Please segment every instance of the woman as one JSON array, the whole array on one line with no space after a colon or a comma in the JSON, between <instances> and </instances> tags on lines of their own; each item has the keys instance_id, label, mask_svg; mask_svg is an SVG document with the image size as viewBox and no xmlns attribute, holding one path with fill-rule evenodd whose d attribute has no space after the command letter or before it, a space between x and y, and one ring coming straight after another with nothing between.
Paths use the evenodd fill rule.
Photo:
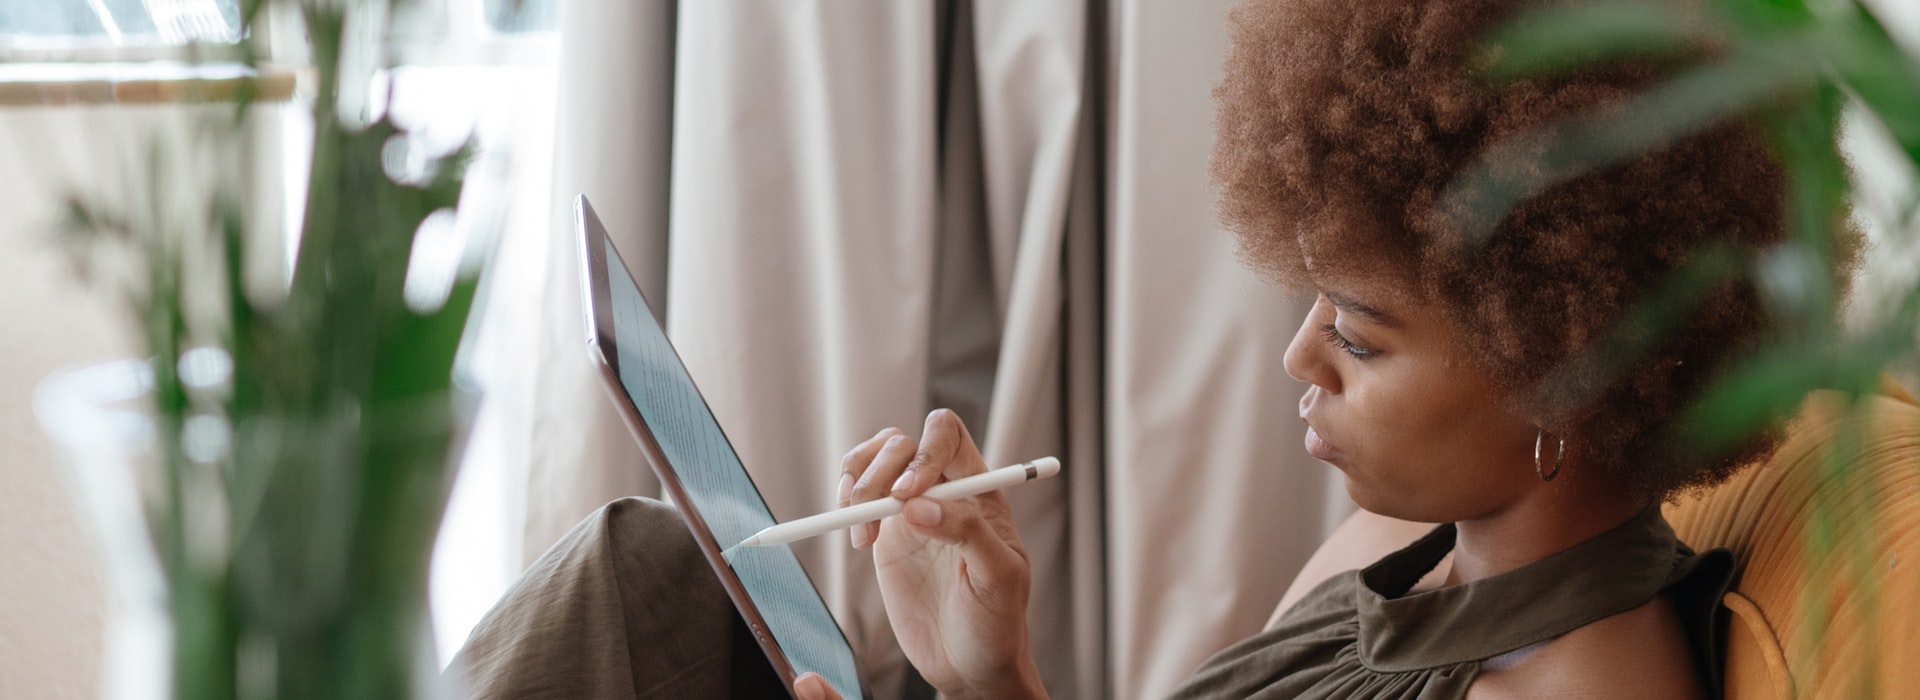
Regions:
<instances>
[{"instance_id":1,"label":"woman","mask_svg":"<svg viewBox=\"0 0 1920 700\"><path fill-rule=\"evenodd\" d=\"M1753 254L1783 240L1784 174L1759 137L1743 123L1722 124L1621 165L1546 188L1503 216L1484 239L1470 236L1447 188L1497 142L1615 104L1659 81L1675 55L1618 63L1568 76L1491 86L1474 75L1487 56L1474 42L1530 2L1523 0L1251 0L1232 15L1233 42L1221 86L1214 173L1245 261L1284 288L1312 293L1316 302L1281 362L1308 388L1300 403L1308 452L1339 469L1362 512L1340 528L1295 579L1265 631L1218 654L1194 674L1180 696L1306 698L1692 697L1717 695L1711 620L1732 568L1724 551L1697 555L1675 540L1657 506L1676 491L1715 484L1772 451L1778 436L1764 433L1713 456L1689 451L1680 409L1768 329L1755 291L1743 283L1710 289L1677 322L1677 330L1637 355L1584 362L1658 284L1709 248ZM694 631L726 626L732 612L675 515L656 504L628 500L609 507L548 554L476 631L454 666L476 696L560 695L647 695L639 679L665 697L777 692L780 683L750 644ZM966 427L949 411L934 411L917 439L890 428L854 448L843 462L841 505L892 495L908 500L902 516L852 529L852 546L871 547L890 622L915 669L949 697L1035 698L1045 694L1027 647L1028 565L1002 495L943 502L921 496L933 484L986 470ZM819 676L803 675L793 689L802 698L835 697ZM718 611L720 623L675 619L693 609ZM1482 164L1524 174L1526 160ZM670 650L635 644L672 638Z\"/></svg>"},{"instance_id":2,"label":"woman","mask_svg":"<svg viewBox=\"0 0 1920 700\"><path fill-rule=\"evenodd\" d=\"M1225 220L1238 236L1244 260L1283 287L1315 294L1315 304L1283 358L1289 375L1310 385L1300 403L1308 452L1339 469L1362 512L1341 528L1293 583L1265 632L1215 656L1179 692L1192 697L1694 697L1716 694L1710 618L1732 569L1723 551L1698 556L1675 540L1657 506L1676 491L1715 484L1770 452L1778 438L1766 433L1711 457L1688 452L1679 410L1767 328L1755 292L1733 283L1707 293L1670 337L1621 365L1580 361L1658 284L1711 245L1756 252L1783 239L1783 173L1763 142L1744 123L1723 124L1617 167L1552 186L1507 213L1485 240L1470 240L1447 188L1495 142L1623 101L1662 78L1662 60L1624 61L1571 76L1491 86L1475 76L1476 40L1529 3L1512 0L1255 0L1235 11L1214 156ZM909 501L902 517L854 529L852 546L871 547L890 619L911 663L949 697L1043 697L1026 645L1027 564L1004 499L997 494L944 503L920 496L929 486L986 469L959 419L942 410L930 416L918 441L890 428L849 452L840 489L841 505L892 495ZM796 684L803 699L833 696L817 676ZM1494 169L1527 167L1526 162L1488 162Z\"/></svg>"}]
</instances>

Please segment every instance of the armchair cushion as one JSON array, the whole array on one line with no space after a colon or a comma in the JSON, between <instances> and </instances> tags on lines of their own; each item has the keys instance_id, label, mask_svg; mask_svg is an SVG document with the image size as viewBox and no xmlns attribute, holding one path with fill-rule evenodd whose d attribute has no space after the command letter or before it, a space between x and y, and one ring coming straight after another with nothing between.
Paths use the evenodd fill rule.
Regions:
<instances>
[{"instance_id":1,"label":"armchair cushion","mask_svg":"<svg viewBox=\"0 0 1920 700\"><path fill-rule=\"evenodd\" d=\"M1900 385L1886 379L1879 394L1863 399L1855 418L1846 418L1838 394L1818 391L1807 399L1777 455L1707 492L1683 496L1666 507L1666 516L1681 538L1696 549L1727 547L1744 567L1724 601L1729 614L1724 672L1727 698L1886 697L1920 693L1920 601L1920 404Z\"/></svg>"}]
</instances>

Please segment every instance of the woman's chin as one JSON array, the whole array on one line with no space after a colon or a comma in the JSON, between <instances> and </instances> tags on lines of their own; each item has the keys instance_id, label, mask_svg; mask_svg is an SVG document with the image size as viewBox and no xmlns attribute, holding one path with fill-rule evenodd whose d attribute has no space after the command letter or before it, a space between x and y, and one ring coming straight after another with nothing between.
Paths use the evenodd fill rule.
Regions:
<instances>
[{"instance_id":1,"label":"woman's chin","mask_svg":"<svg viewBox=\"0 0 1920 700\"><path fill-rule=\"evenodd\" d=\"M1346 474L1344 485L1349 498L1361 509L1377 515L1414 522L1443 522L1431 518L1431 513L1426 512L1420 503L1411 502L1407 499L1387 496L1358 482L1343 469L1343 474Z\"/></svg>"},{"instance_id":2,"label":"woman's chin","mask_svg":"<svg viewBox=\"0 0 1920 700\"><path fill-rule=\"evenodd\" d=\"M1391 510L1392 502L1382 502L1375 493L1356 482L1351 474L1342 469L1346 493L1352 501L1362 509L1376 514L1387 515L1386 510Z\"/></svg>"}]
</instances>

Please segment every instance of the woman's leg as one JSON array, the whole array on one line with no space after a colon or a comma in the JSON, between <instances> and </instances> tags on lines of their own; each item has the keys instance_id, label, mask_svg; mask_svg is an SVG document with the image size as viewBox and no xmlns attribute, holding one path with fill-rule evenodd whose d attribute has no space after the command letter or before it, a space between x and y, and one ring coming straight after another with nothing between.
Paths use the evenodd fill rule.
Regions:
<instances>
[{"instance_id":1,"label":"woman's leg","mask_svg":"<svg viewBox=\"0 0 1920 700\"><path fill-rule=\"evenodd\" d=\"M446 674L472 698L686 698L777 697L787 693L738 615L675 508L655 500L629 498L612 502L579 524L535 563L476 627Z\"/></svg>"}]
</instances>

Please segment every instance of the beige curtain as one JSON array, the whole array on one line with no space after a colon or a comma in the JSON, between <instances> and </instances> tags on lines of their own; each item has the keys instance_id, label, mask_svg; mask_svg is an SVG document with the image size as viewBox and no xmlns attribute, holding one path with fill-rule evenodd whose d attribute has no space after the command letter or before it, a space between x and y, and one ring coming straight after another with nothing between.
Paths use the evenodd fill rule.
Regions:
<instances>
[{"instance_id":1,"label":"beige curtain","mask_svg":"<svg viewBox=\"0 0 1920 700\"><path fill-rule=\"evenodd\" d=\"M547 312L536 327L539 363L533 368L530 419L521 425L531 459L517 480L525 485L524 540L519 548L522 561L529 564L584 516L615 497L658 494L658 485L614 410L585 351L577 254L572 237L572 199L585 193L610 226L609 234L627 257L636 280L655 303L665 297L674 33L674 3L669 0L571 0L557 4L562 46L558 62L558 102L554 116L554 204L544 254L545 281L530 288L542 289Z\"/></svg>"},{"instance_id":2,"label":"beige curtain","mask_svg":"<svg viewBox=\"0 0 1920 700\"><path fill-rule=\"evenodd\" d=\"M1111 634L1109 654L1117 696L1155 696L1175 686L1211 653L1258 630L1309 554L1353 508L1334 469L1305 455L1297 402L1304 387L1286 376L1280 360L1307 307L1288 300L1234 262L1231 236L1217 228L1205 164L1212 140L1210 91L1224 56L1226 0L1178 3L1120 0L1114 3L1109 231L1110 265L1107 393Z\"/></svg>"},{"instance_id":3,"label":"beige curtain","mask_svg":"<svg viewBox=\"0 0 1920 700\"><path fill-rule=\"evenodd\" d=\"M885 425L917 430L925 411L943 405L961 412L993 464L1056 453L1067 463L1064 476L1010 493L1034 563L1033 642L1048 687L1057 697L1135 697L1162 694L1212 652L1255 631L1343 504L1328 470L1301 453L1294 386L1279 361L1301 311L1234 263L1230 237L1216 229L1205 174L1212 83L1222 51L1224 3L824 0L635 3L600 0L565 7L556 199L586 191L666 317L670 334L778 517L793 518L832 506L839 454ZM575 273L562 212L548 256L551 360L542 368L529 488L527 556L534 556L575 520L610 497L651 493L652 483L582 359ZM884 616L867 557L825 537L798 548L885 698L911 694L911 682Z\"/></svg>"}]
</instances>

